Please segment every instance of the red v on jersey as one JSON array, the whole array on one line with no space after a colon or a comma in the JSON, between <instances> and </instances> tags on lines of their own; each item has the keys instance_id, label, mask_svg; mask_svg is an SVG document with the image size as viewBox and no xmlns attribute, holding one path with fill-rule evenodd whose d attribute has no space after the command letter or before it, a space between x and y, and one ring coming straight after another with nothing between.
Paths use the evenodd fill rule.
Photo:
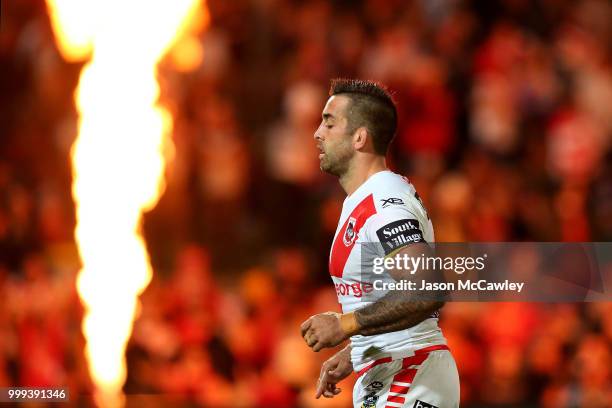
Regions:
<instances>
[{"instance_id":1,"label":"red v on jersey","mask_svg":"<svg viewBox=\"0 0 612 408\"><path fill-rule=\"evenodd\" d=\"M357 239L357 235L369 217L376 213L375 204L371 193L359 203L347 218L334 240L330 257L329 267L330 275L342 278L345 265Z\"/></svg>"},{"instance_id":2,"label":"red v on jersey","mask_svg":"<svg viewBox=\"0 0 612 408\"><path fill-rule=\"evenodd\" d=\"M434 242L433 228L430 221L416 198L414 187L402 177L390 171L382 171L374 174L344 201L342 211L331 248L329 259L329 270L343 313L354 311L375 302L383 296L386 291L375 291L373 287L375 277L369 275L364 268L377 257L385 256L384 246L379 231L386 241L390 232L392 239L409 230L411 238L417 223L424 240L428 242ZM435 318L428 318L412 327L401 330L369 336L352 336L351 341L351 361L356 372L363 369L376 360L392 355L396 358L413 356L415 351L427 347L447 344ZM385 281L392 281L393 277L387 273L379 278ZM406 243L398 237L397 243ZM385 234L385 226L389 230Z\"/></svg>"}]
</instances>

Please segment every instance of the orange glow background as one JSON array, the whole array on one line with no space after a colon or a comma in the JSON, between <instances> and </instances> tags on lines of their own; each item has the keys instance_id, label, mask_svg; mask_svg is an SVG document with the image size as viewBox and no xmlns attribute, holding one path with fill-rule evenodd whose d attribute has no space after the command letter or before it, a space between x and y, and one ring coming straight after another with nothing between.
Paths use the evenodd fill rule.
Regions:
<instances>
[{"instance_id":1,"label":"orange glow background","mask_svg":"<svg viewBox=\"0 0 612 408\"><path fill-rule=\"evenodd\" d=\"M612 241L612 175L610 148L612 133L612 77L610 49L612 6L605 0L555 1L348 1L221 0L199 1L183 21L177 8L160 12L148 2L100 6L98 1L2 1L0 48L3 90L0 104L0 386L68 386L74 406L125 404L129 406L295 407L345 407L350 401L351 379L341 384L342 394L333 400L313 400L320 364L330 353L312 354L299 336L299 323L312 313L339 309L326 269L329 248L344 196L335 179L320 173L313 137L330 77L357 76L381 80L395 90L400 109L400 128L389 158L390 165L413 181L432 218L438 241ZM612 304L453 303L442 309L441 324L460 368L463 407L604 407L612 405ZM117 339L115 359L100 360L115 367L108 400L100 394L101 383L94 373L81 323L95 302L104 313L118 313L97 330L103 345ZM88 252L97 261L100 280L86 277ZM95 21L118 21L107 40L100 33L110 29Z\"/></svg>"}]
</instances>

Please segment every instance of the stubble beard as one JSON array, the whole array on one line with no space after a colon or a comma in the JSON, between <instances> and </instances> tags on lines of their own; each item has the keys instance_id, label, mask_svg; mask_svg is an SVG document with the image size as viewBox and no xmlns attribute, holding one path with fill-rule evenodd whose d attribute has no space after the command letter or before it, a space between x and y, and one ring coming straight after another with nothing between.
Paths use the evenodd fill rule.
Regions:
<instances>
[{"instance_id":1,"label":"stubble beard","mask_svg":"<svg viewBox=\"0 0 612 408\"><path fill-rule=\"evenodd\" d=\"M325 153L320 163L320 169L325 172L340 178L346 174L349 168L349 164L354 152L349 151L344 151L339 154L335 154Z\"/></svg>"}]
</instances>

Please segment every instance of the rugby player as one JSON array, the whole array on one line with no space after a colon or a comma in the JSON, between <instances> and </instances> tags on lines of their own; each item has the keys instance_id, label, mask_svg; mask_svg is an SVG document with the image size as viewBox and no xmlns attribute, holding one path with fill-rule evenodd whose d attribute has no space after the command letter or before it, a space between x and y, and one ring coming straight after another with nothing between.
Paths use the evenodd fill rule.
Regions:
<instances>
[{"instance_id":1,"label":"rugby player","mask_svg":"<svg viewBox=\"0 0 612 408\"><path fill-rule=\"evenodd\" d=\"M313 136L319 149L320 169L336 177L347 194L330 253L329 268L343 313L326 312L312 316L301 325L302 337L314 351L337 346L350 338L349 344L323 364L317 386L316 397L332 398L342 391L335 385L354 371L358 376L353 392L354 407L454 408L459 406L459 380L456 365L438 325L438 311L443 305L442 301L416 299L410 291L390 291L378 293L362 272L365 245L373 246L375 255L382 257L401 255L418 257L429 251L428 243L434 242L433 227L413 185L405 178L392 172L386 167L385 156L397 129L397 109L392 97L383 85L370 81L347 79L332 80L328 99L322 113L322 122ZM393 268L379 276L393 282L409 278L409 271Z\"/></svg>"}]
</instances>

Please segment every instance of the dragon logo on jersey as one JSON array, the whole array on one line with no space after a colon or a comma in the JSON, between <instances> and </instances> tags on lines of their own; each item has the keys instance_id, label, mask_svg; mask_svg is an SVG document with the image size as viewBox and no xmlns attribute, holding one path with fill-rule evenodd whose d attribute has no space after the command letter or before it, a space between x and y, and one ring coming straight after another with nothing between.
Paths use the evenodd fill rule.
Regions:
<instances>
[{"instance_id":1,"label":"dragon logo on jersey","mask_svg":"<svg viewBox=\"0 0 612 408\"><path fill-rule=\"evenodd\" d=\"M379 398L378 396L373 393L370 394L365 396L364 400L362 404L361 408L374 408L376 407L376 403Z\"/></svg>"},{"instance_id":2,"label":"dragon logo on jersey","mask_svg":"<svg viewBox=\"0 0 612 408\"><path fill-rule=\"evenodd\" d=\"M352 217L350 217L343 237L343 241L346 247L351 246L354 242L357 236L355 229L356 222L356 218Z\"/></svg>"}]
</instances>

